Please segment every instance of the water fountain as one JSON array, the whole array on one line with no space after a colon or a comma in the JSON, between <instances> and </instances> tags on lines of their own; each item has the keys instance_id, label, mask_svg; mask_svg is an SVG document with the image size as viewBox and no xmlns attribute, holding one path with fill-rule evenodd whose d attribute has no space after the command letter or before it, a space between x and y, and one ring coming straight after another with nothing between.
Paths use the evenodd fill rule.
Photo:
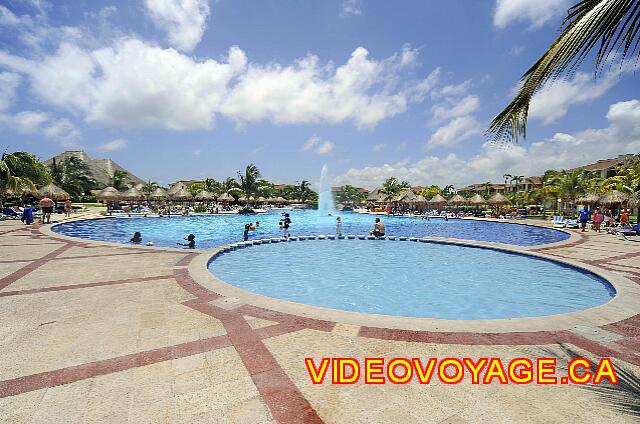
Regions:
<instances>
[{"instance_id":1,"label":"water fountain","mask_svg":"<svg viewBox=\"0 0 640 424\"><path fill-rule=\"evenodd\" d=\"M336 212L335 204L335 200L333 194L331 190L331 181L329 175L328 168L326 164L324 164L321 171L320 184L319 190L318 205L318 211L320 215L325 216L330 214L334 215Z\"/></svg>"}]
</instances>

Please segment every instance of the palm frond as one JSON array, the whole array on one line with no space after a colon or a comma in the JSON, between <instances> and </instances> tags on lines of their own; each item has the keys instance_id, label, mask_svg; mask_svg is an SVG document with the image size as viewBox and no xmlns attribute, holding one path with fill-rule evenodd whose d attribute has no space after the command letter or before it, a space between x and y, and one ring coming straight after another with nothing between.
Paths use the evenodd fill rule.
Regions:
<instances>
[{"instance_id":1,"label":"palm frond","mask_svg":"<svg viewBox=\"0 0 640 424\"><path fill-rule=\"evenodd\" d=\"M582 0L570 9L563 23L564 29L544 54L522 77L520 87L514 99L493 119L485 133L489 137L498 140L517 143L520 136L526 137L526 126L530 102L536 92L548 82L552 82L563 76L573 73L590 53L600 40L600 46L595 57L596 75L609 60L613 52L620 52L620 63L624 62L628 55L639 54L638 45L640 41L640 2L636 0Z\"/></svg>"}]
</instances>

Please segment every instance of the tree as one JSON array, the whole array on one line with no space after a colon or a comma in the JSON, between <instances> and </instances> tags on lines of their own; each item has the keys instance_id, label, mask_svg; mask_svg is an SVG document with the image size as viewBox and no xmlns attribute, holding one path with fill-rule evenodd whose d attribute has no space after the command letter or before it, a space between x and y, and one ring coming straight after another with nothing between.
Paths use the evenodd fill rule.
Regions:
<instances>
[{"instance_id":1,"label":"tree","mask_svg":"<svg viewBox=\"0 0 640 424\"><path fill-rule=\"evenodd\" d=\"M504 179L504 182L505 186L507 185L510 180L511 180L513 176L510 174L505 174L503 175Z\"/></svg>"},{"instance_id":2,"label":"tree","mask_svg":"<svg viewBox=\"0 0 640 424\"><path fill-rule=\"evenodd\" d=\"M149 196L152 192L158 188L159 188L159 186L156 182L149 180L143 185L143 186L141 190L146 196Z\"/></svg>"},{"instance_id":3,"label":"tree","mask_svg":"<svg viewBox=\"0 0 640 424\"><path fill-rule=\"evenodd\" d=\"M249 197L256 194L257 188L257 184L258 180L261 176L260 172L257 167L253 164L248 164L243 175L240 171L238 171L239 185L243 192L246 199L246 205L248 208L249 202Z\"/></svg>"},{"instance_id":4,"label":"tree","mask_svg":"<svg viewBox=\"0 0 640 424\"><path fill-rule=\"evenodd\" d=\"M128 172L121 170L115 170L109 181L109 185L119 190L123 190L127 188L128 178Z\"/></svg>"},{"instance_id":5,"label":"tree","mask_svg":"<svg viewBox=\"0 0 640 424\"><path fill-rule=\"evenodd\" d=\"M336 199L338 203L347 204L356 204L365 201L367 197L367 193L361 191L355 187L349 185L345 185L336 194Z\"/></svg>"},{"instance_id":6,"label":"tree","mask_svg":"<svg viewBox=\"0 0 640 424\"><path fill-rule=\"evenodd\" d=\"M313 196L314 192L311 188L309 181L303 180L302 180L297 188L297 198L301 200L303 203L310 199Z\"/></svg>"},{"instance_id":7,"label":"tree","mask_svg":"<svg viewBox=\"0 0 640 424\"><path fill-rule=\"evenodd\" d=\"M497 140L517 143L519 136L526 137L526 125L529 106L534 94L548 82L552 82L575 71L599 41L600 46L595 57L596 75L610 60L612 53L616 56L621 52L620 60L624 62L629 52L636 53L640 58L640 7L637 0L583 0L572 6L562 24L564 28L560 34L538 61L523 75L520 88L512 101L491 122L486 134Z\"/></svg>"},{"instance_id":8,"label":"tree","mask_svg":"<svg viewBox=\"0 0 640 424\"><path fill-rule=\"evenodd\" d=\"M452 185L446 185L442 190L442 194L447 197L452 195L455 194L455 187Z\"/></svg>"},{"instance_id":9,"label":"tree","mask_svg":"<svg viewBox=\"0 0 640 424\"><path fill-rule=\"evenodd\" d=\"M442 190L436 185L432 185L422 189L420 193L425 199L429 200L431 199L435 196L439 194L442 194Z\"/></svg>"},{"instance_id":10,"label":"tree","mask_svg":"<svg viewBox=\"0 0 640 424\"><path fill-rule=\"evenodd\" d=\"M23 190L35 190L37 186L42 186L51 182L52 178L46 166L32 154L25 152L20 151L12 153L3 153L0 162L0 204L6 194L11 193L17 194Z\"/></svg>"},{"instance_id":11,"label":"tree","mask_svg":"<svg viewBox=\"0 0 640 424\"><path fill-rule=\"evenodd\" d=\"M74 196L80 196L96 186L96 182L92 177L89 169L86 163L79 158L74 156L68 156L59 164L54 160L51 166L51 174L55 183L70 194Z\"/></svg>"},{"instance_id":12,"label":"tree","mask_svg":"<svg viewBox=\"0 0 640 424\"><path fill-rule=\"evenodd\" d=\"M491 182L486 182L482 184L482 186L485 190L486 191L486 195L489 196L491 192L492 184Z\"/></svg>"},{"instance_id":13,"label":"tree","mask_svg":"<svg viewBox=\"0 0 640 424\"><path fill-rule=\"evenodd\" d=\"M404 187L404 184L408 184L405 182L400 182L396 177L387 178L383 185L382 183L382 188L380 189L380 193L384 194L389 198L397 196Z\"/></svg>"},{"instance_id":14,"label":"tree","mask_svg":"<svg viewBox=\"0 0 640 424\"><path fill-rule=\"evenodd\" d=\"M616 172L616 176L605 179L602 183L601 188L605 191L617 190L623 193L637 196L640 195L640 158L637 157L632 160L628 161L617 168Z\"/></svg>"}]
</instances>

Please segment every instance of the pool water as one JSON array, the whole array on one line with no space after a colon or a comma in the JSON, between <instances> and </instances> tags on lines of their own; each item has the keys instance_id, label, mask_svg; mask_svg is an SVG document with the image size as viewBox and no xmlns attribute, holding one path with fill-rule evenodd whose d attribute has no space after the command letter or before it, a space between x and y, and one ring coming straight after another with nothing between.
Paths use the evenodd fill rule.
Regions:
<instances>
[{"instance_id":1,"label":"pool water","mask_svg":"<svg viewBox=\"0 0 640 424\"><path fill-rule=\"evenodd\" d=\"M364 313L457 320L513 318L543 316L577 311L606 303L615 295L615 290L607 281L589 272L548 260L491 249L436 243L355 239L351 240L316 240L283 242L248 247L218 255L209 263L209 270L226 283L263 295L305 304Z\"/></svg>"},{"instance_id":2,"label":"pool water","mask_svg":"<svg viewBox=\"0 0 640 424\"><path fill-rule=\"evenodd\" d=\"M212 248L243 240L244 224L260 221L260 229L250 233L250 239L270 238L282 235L277 225L282 218L282 212L272 211L268 213L253 215L212 215L174 216L168 218L148 217L116 218L73 222L57 225L53 229L61 234L94 240L122 243L127 243L135 231L141 232L144 244L151 241L155 246L174 247L190 233L196 235L196 248ZM552 229L495 222L453 219L446 221L440 218L427 220L411 217L380 217L386 226L387 235L423 237L450 237L462 239L499 242L524 246L557 242L569 238L567 233ZM292 235L315 235L335 233L335 216L319 216L315 210L289 210L292 222L290 230ZM373 228L375 216L348 212L339 213L343 221L342 234L368 234Z\"/></svg>"}]
</instances>

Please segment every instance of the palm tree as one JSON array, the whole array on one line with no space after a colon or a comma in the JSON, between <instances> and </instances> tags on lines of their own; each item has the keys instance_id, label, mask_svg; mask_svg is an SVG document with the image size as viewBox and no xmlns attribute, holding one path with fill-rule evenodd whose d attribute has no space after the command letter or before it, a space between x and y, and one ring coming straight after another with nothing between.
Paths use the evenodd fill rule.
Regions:
<instances>
[{"instance_id":1,"label":"palm tree","mask_svg":"<svg viewBox=\"0 0 640 424\"><path fill-rule=\"evenodd\" d=\"M257 167L253 164L248 164L243 175L240 171L237 172L240 183L239 185L243 192L246 199L246 206L248 209L249 201L249 197L255 194L257 190L257 184L258 180L261 176L260 172Z\"/></svg>"},{"instance_id":2,"label":"palm tree","mask_svg":"<svg viewBox=\"0 0 640 424\"><path fill-rule=\"evenodd\" d=\"M336 199L338 203L347 204L353 204L358 203L364 201L367 197L367 193L359 190L357 188L350 185L345 185L338 191L336 195Z\"/></svg>"},{"instance_id":3,"label":"palm tree","mask_svg":"<svg viewBox=\"0 0 640 424\"><path fill-rule=\"evenodd\" d=\"M0 205L6 194L10 192L17 193L26 189L31 190L35 190L37 185L42 186L51 182L52 178L45 165L41 162L32 154L18 151L13 153L4 152L0 159Z\"/></svg>"},{"instance_id":4,"label":"palm tree","mask_svg":"<svg viewBox=\"0 0 640 424\"><path fill-rule=\"evenodd\" d=\"M75 196L79 196L85 194L89 190L96 186L96 182L92 177L89 169L86 163L78 157L72 156L67 157L59 164L54 160L51 166L51 173L55 183L70 194Z\"/></svg>"},{"instance_id":5,"label":"palm tree","mask_svg":"<svg viewBox=\"0 0 640 424\"><path fill-rule=\"evenodd\" d=\"M394 177L389 177L384 183L380 191L380 192L384 194L389 198L396 196L403 188L402 183L398 179Z\"/></svg>"},{"instance_id":6,"label":"palm tree","mask_svg":"<svg viewBox=\"0 0 640 424\"><path fill-rule=\"evenodd\" d=\"M637 0L582 0L568 10L568 14L562 24L565 28L538 61L523 75L521 87L512 101L494 118L485 134L495 139L517 143L519 136L526 137L526 127L529 105L535 93L547 83L574 72L593 49L596 44L600 44L595 59L596 75L609 60L612 55L616 56L621 51L620 60L624 61L628 53L636 53L640 58L640 6Z\"/></svg>"},{"instance_id":7,"label":"palm tree","mask_svg":"<svg viewBox=\"0 0 640 424\"><path fill-rule=\"evenodd\" d=\"M442 194L446 196L449 196L455 193L455 187L452 185L446 185L442 190Z\"/></svg>"},{"instance_id":8,"label":"palm tree","mask_svg":"<svg viewBox=\"0 0 640 424\"><path fill-rule=\"evenodd\" d=\"M221 195L224 190L222 184L218 182L211 178L206 178L204 181L204 189L216 195Z\"/></svg>"},{"instance_id":9,"label":"palm tree","mask_svg":"<svg viewBox=\"0 0 640 424\"><path fill-rule=\"evenodd\" d=\"M307 200L311 198L314 192L311 190L309 181L305 180L302 180L297 188L298 193L297 194L297 198L299 198L303 203L307 201Z\"/></svg>"},{"instance_id":10,"label":"palm tree","mask_svg":"<svg viewBox=\"0 0 640 424\"><path fill-rule=\"evenodd\" d=\"M487 196L489 196L491 191L492 185L492 183L490 182L486 182L481 185L485 190Z\"/></svg>"},{"instance_id":11,"label":"palm tree","mask_svg":"<svg viewBox=\"0 0 640 424\"><path fill-rule=\"evenodd\" d=\"M503 175L504 179L505 183L504 181L505 187L508 184L509 180L513 178L514 177L510 174L505 174Z\"/></svg>"},{"instance_id":12,"label":"palm tree","mask_svg":"<svg viewBox=\"0 0 640 424\"><path fill-rule=\"evenodd\" d=\"M128 172L121 170L115 170L109 181L109 185L119 190L123 190L123 189L127 188L128 176Z\"/></svg>"},{"instance_id":13,"label":"palm tree","mask_svg":"<svg viewBox=\"0 0 640 424\"><path fill-rule=\"evenodd\" d=\"M155 181L148 180L142 187L141 191L147 196L149 196L153 191L159 187L159 183L158 185Z\"/></svg>"},{"instance_id":14,"label":"palm tree","mask_svg":"<svg viewBox=\"0 0 640 424\"><path fill-rule=\"evenodd\" d=\"M425 199L429 200L433 198L435 196L443 193L443 189L442 191L439 186L435 185L431 185L431 186L426 187L421 190L420 195L424 197Z\"/></svg>"}]
</instances>

